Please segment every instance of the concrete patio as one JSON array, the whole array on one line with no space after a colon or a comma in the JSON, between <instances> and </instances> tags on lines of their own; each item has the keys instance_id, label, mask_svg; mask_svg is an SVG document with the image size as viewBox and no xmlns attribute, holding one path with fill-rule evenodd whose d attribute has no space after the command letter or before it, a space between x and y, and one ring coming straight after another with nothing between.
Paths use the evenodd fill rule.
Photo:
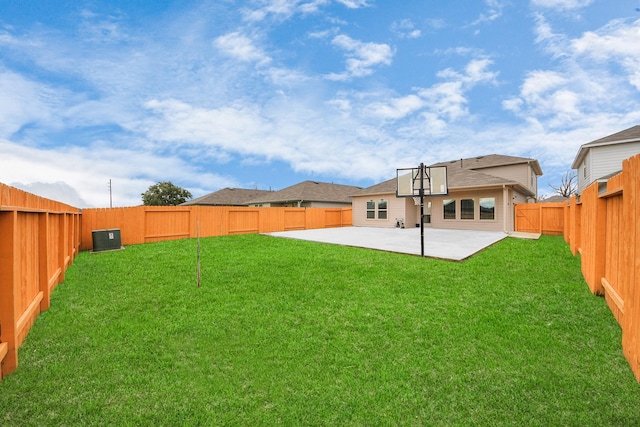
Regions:
<instances>
[{"instance_id":1,"label":"concrete patio","mask_svg":"<svg viewBox=\"0 0 640 427\"><path fill-rule=\"evenodd\" d=\"M378 250L416 255L421 255L421 243L420 228L404 228L343 227L339 228L330 228L266 233L272 236L321 242L342 245L374 249ZM424 255L428 257L460 261L509 236L505 232L440 229L425 227L424 232Z\"/></svg>"}]
</instances>

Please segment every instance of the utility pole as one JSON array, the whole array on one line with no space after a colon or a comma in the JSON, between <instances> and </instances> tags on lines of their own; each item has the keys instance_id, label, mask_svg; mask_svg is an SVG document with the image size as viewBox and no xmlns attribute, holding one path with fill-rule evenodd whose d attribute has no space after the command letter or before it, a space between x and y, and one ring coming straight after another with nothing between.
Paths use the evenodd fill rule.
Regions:
<instances>
[{"instance_id":1,"label":"utility pole","mask_svg":"<svg viewBox=\"0 0 640 427\"><path fill-rule=\"evenodd\" d=\"M109 179L109 192L110 204L110 208L112 208L112 181L113 180Z\"/></svg>"},{"instance_id":2,"label":"utility pole","mask_svg":"<svg viewBox=\"0 0 640 427\"><path fill-rule=\"evenodd\" d=\"M424 257L424 245L425 247L424 240L424 194L425 196L424 187L424 177L425 171L424 164L420 162L420 170L419 174L420 184L419 194L420 198L420 223L421 245L421 256Z\"/></svg>"}]
</instances>

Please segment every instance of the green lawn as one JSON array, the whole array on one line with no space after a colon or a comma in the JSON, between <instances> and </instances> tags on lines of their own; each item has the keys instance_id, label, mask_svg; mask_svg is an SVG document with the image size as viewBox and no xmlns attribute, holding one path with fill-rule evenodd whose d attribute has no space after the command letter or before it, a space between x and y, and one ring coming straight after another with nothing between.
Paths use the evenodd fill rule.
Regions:
<instances>
[{"instance_id":1,"label":"green lawn","mask_svg":"<svg viewBox=\"0 0 640 427\"><path fill-rule=\"evenodd\" d=\"M580 274L579 257L573 257L562 238L544 236L538 241L507 239L461 263L257 235L202 238L202 287L196 287L196 240L186 240L131 246L123 251L98 254L81 253L54 292L50 310L40 316L21 349L19 369L0 382L0 426L81 425L265 425L441 425L640 426L640 389L621 352L621 331L602 299L591 295Z\"/></svg>"}]
</instances>

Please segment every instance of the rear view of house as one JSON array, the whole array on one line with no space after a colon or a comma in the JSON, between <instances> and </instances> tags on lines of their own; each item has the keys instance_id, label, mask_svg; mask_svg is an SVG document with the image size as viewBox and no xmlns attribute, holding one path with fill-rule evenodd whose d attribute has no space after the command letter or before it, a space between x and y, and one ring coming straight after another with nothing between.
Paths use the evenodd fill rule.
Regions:
<instances>
[{"instance_id":1,"label":"rear view of house","mask_svg":"<svg viewBox=\"0 0 640 427\"><path fill-rule=\"evenodd\" d=\"M538 188L537 181L542 172L538 161L534 159L493 154L438 163L429 166L446 166L448 178L448 195L425 197L425 225L440 228L505 231L509 232L514 230L514 204L532 202L536 201ZM353 194L353 226L394 227L402 223L406 227L420 226L420 212L419 199L396 197L396 177Z\"/></svg>"}]
</instances>

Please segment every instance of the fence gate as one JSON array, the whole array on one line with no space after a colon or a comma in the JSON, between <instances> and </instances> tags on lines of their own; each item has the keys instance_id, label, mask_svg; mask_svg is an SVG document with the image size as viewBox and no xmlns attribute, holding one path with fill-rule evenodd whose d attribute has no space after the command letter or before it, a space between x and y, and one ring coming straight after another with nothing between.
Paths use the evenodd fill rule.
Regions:
<instances>
[{"instance_id":1,"label":"fence gate","mask_svg":"<svg viewBox=\"0 0 640 427\"><path fill-rule=\"evenodd\" d=\"M515 207L515 215L516 219L515 230L521 232L540 233L540 210L538 206L534 204L517 204Z\"/></svg>"}]
</instances>

